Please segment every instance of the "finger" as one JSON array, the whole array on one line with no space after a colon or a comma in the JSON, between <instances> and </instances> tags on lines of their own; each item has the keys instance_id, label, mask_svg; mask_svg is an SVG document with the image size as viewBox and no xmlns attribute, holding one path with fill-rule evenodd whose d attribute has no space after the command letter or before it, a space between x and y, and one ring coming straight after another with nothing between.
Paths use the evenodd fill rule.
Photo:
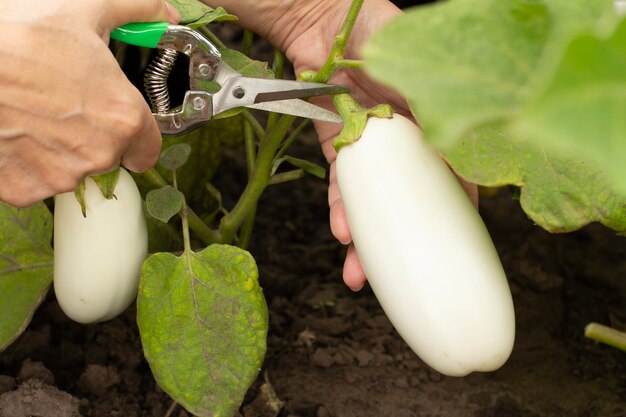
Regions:
<instances>
[{"instance_id":1,"label":"finger","mask_svg":"<svg viewBox=\"0 0 626 417\"><path fill-rule=\"evenodd\" d=\"M109 0L104 3L107 5L103 19L104 26L109 30L130 22L155 22L160 21L173 23L177 23L180 19L180 15L176 9L164 0Z\"/></svg>"},{"instance_id":2,"label":"finger","mask_svg":"<svg viewBox=\"0 0 626 417\"><path fill-rule=\"evenodd\" d=\"M358 291L363 288L366 281L366 276L355 249L353 245L349 245L343 269L343 279L345 284L353 291Z\"/></svg>"},{"instance_id":3,"label":"finger","mask_svg":"<svg viewBox=\"0 0 626 417\"><path fill-rule=\"evenodd\" d=\"M122 165L134 172L143 172L149 169L156 164L160 153L162 141L161 135L157 124L152 114L147 107L145 107L143 128L141 129L140 133L135 136L128 147L122 155L121 161Z\"/></svg>"}]
</instances>

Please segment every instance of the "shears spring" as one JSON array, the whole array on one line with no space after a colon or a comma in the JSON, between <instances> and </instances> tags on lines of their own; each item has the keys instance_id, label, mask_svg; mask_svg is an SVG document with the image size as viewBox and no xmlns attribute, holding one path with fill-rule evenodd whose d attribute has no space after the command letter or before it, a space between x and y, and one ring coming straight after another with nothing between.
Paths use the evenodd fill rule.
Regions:
<instances>
[{"instance_id":1,"label":"shears spring","mask_svg":"<svg viewBox=\"0 0 626 417\"><path fill-rule=\"evenodd\" d=\"M111 31L111 38L133 45L159 49L159 53L147 68L144 78L144 87L161 133L172 135L183 134L201 125L215 116L228 110L240 107L270 111L338 123L343 122L339 115L301 99L316 96L338 94L348 92L346 87L336 85L286 80L258 78L244 76L232 68L223 60L220 52L212 43L199 32L186 26L172 25L162 22L154 23L131 23ZM179 53L183 53L189 57L189 89L185 94L182 105L172 109L168 87L168 80Z\"/></svg>"},{"instance_id":2,"label":"shears spring","mask_svg":"<svg viewBox=\"0 0 626 417\"><path fill-rule=\"evenodd\" d=\"M178 55L177 51L170 49L161 49L148 66L144 75L144 88L151 105L153 112L158 113L165 113L169 111L171 105L168 84L168 78L176 62Z\"/></svg>"}]
</instances>

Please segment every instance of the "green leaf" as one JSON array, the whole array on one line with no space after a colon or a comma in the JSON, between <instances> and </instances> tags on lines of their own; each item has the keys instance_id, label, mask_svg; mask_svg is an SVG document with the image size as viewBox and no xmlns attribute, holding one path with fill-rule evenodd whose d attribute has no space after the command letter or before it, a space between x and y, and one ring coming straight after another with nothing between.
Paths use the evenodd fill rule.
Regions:
<instances>
[{"instance_id":1,"label":"green leaf","mask_svg":"<svg viewBox=\"0 0 626 417\"><path fill-rule=\"evenodd\" d=\"M576 36L569 44L563 55L556 56L555 65L550 65L543 71L554 74L546 86L522 113L514 126L517 135L540 141L553 151L568 155L587 155L608 173L615 184L626 196L626 19L610 34L594 32L589 32Z\"/></svg>"},{"instance_id":2,"label":"green leaf","mask_svg":"<svg viewBox=\"0 0 626 417\"><path fill-rule=\"evenodd\" d=\"M289 156L285 156L278 159L274 162L272 170L270 175L274 175L280 166L283 162L287 162L294 166L294 167L299 168L308 173L324 180L326 176L326 169L319 165L313 162L307 160L296 158Z\"/></svg>"},{"instance_id":3,"label":"green leaf","mask_svg":"<svg viewBox=\"0 0 626 417\"><path fill-rule=\"evenodd\" d=\"M181 15L181 19L180 23L194 28L202 26L212 22L221 21L228 21L237 20L236 16L230 15L221 7L214 9L210 7L198 0L166 0L178 10Z\"/></svg>"},{"instance_id":4,"label":"green leaf","mask_svg":"<svg viewBox=\"0 0 626 417\"><path fill-rule=\"evenodd\" d=\"M28 325L36 309L43 300L52 281L53 271L53 254L51 246L52 230L52 215L43 202L24 209L14 208L0 201L0 247L2 251L0 258L0 351L2 351L20 335Z\"/></svg>"},{"instance_id":5,"label":"green leaf","mask_svg":"<svg viewBox=\"0 0 626 417\"><path fill-rule=\"evenodd\" d=\"M476 131L450 151L443 154L459 175L471 181L488 186L496 186L511 184L521 187L520 201L523 209L532 220L550 232L567 232L575 230L591 222L597 221L621 233L626 234L626 197L617 194L606 176L590 163L580 159L574 159L555 154L550 154L539 144L521 140L510 140L505 127L496 125Z\"/></svg>"},{"instance_id":6,"label":"green leaf","mask_svg":"<svg viewBox=\"0 0 626 417\"><path fill-rule=\"evenodd\" d=\"M569 54L563 52L574 36L587 36L593 28L612 27L617 18L611 0L483 0L478 6L475 0L452 0L416 8L395 20L373 37L364 50L366 68L373 77L393 87L406 96L427 138L435 144L461 176L484 185L513 184L522 187L521 200L524 210L541 226L551 231L569 231L593 221L599 221L620 232L624 233L624 193L619 191L608 175L611 171L604 168L606 161L599 162L590 156L592 152L563 152L552 145L557 135L564 139L577 129L575 137L594 147L598 141L608 143L621 135L608 130L621 128L624 107L607 96L593 100L578 94L583 86L577 86L578 72L596 72L596 80L603 79L602 70L586 59L609 59L606 65L618 65L609 71L614 82L623 65L614 52L624 48L615 44L592 51L589 45L576 44ZM550 90L549 84L563 55L563 83ZM621 164L619 174L624 172L623 146L614 146L613 166ZM569 94L571 107L580 96L580 108L567 108L568 104L559 100ZM527 121L511 129L521 114ZM598 117L583 129L586 117ZM595 152L606 152L606 146L599 145ZM566 115L570 110L578 112L576 116ZM567 127L573 117L578 119ZM597 126L599 134L592 132Z\"/></svg>"},{"instance_id":7,"label":"green leaf","mask_svg":"<svg viewBox=\"0 0 626 417\"><path fill-rule=\"evenodd\" d=\"M233 49L225 48L220 50L223 60L236 71L245 76L252 77L272 79L275 77L273 72L267 62L250 59L247 55Z\"/></svg>"},{"instance_id":8,"label":"green leaf","mask_svg":"<svg viewBox=\"0 0 626 417\"><path fill-rule=\"evenodd\" d=\"M173 187L169 185L149 192L146 197L146 204L148 213L153 217L165 223L169 222L169 220L181 210L184 202L184 195Z\"/></svg>"},{"instance_id":9,"label":"green leaf","mask_svg":"<svg viewBox=\"0 0 626 417\"><path fill-rule=\"evenodd\" d=\"M178 143L167 148L162 151L159 160L159 164L163 167L172 171L175 171L186 163L192 150L191 146L186 143Z\"/></svg>"},{"instance_id":10,"label":"green leaf","mask_svg":"<svg viewBox=\"0 0 626 417\"><path fill-rule=\"evenodd\" d=\"M235 146L241 143L243 138L241 116L222 119L214 119L185 135L163 137L163 153L168 148L177 144L184 143L189 144L192 150L186 163L176 171L176 175L178 188L185 196L187 203L199 211L213 210L216 202L205 191L205 185L214 175L219 165L223 146ZM155 187L141 174L133 173L133 177L144 194ZM173 183L172 171L157 165L155 168L166 181Z\"/></svg>"},{"instance_id":11,"label":"green leaf","mask_svg":"<svg viewBox=\"0 0 626 417\"><path fill-rule=\"evenodd\" d=\"M569 33L581 27L592 27L613 9L613 0L600 0L592 2L581 0L483 0L477 8L476 0L452 0L424 7L419 7L396 19L373 37L363 50L366 70L375 78L395 88L407 97L427 137L440 148L449 147L476 126L489 123L512 116L528 98L528 84L545 52L554 52L553 48Z\"/></svg>"},{"instance_id":12,"label":"green leaf","mask_svg":"<svg viewBox=\"0 0 626 417\"><path fill-rule=\"evenodd\" d=\"M211 245L199 253L185 252L180 258L166 252L153 255L144 264L137 303L139 328L146 358L159 385L190 412L198 416L218 416L229 417L235 414L246 392L258 374L265 353L268 324L268 312L263 294L258 282L258 271L254 260L248 252L235 247L224 245Z\"/></svg>"}]
</instances>

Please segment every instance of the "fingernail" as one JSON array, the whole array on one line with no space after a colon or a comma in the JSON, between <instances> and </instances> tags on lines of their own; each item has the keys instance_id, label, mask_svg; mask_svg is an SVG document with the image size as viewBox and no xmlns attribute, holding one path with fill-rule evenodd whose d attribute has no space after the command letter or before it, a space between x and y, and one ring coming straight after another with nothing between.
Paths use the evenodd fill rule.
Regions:
<instances>
[{"instance_id":1,"label":"fingernail","mask_svg":"<svg viewBox=\"0 0 626 417\"><path fill-rule=\"evenodd\" d=\"M349 287L351 291L356 292L360 291L364 286L364 284L358 287Z\"/></svg>"},{"instance_id":2,"label":"fingernail","mask_svg":"<svg viewBox=\"0 0 626 417\"><path fill-rule=\"evenodd\" d=\"M169 3L167 1L166 4L171 24L177 24L180 20L181 17L180 14L176 8Z\"/></svg>"}]
</instances>

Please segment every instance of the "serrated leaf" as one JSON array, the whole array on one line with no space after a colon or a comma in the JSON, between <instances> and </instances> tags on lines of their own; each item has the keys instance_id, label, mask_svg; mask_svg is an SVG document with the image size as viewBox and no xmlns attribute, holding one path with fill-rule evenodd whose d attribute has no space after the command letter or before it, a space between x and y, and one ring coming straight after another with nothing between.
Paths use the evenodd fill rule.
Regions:
<instances>
[{"instance_id":1,"label":"serrated leaf","mask_svg":"<svg viewBox=\"0 0 626 417\"><path fill-rule=\"evenodd\" d=\"M220 7L214 9L210 7L198 0L166 0L178 10L181 16L180 23L194 28L202 26L212 22L221 21L230 21L237 20L236 16L231 15L226 12L226 10Z\"/></svg>"},{"instance_id":2,"label":"serrated leaf","mask_svg":"<svg viewBox=\"0 0 626 417\"><path fill-rule=\"evenodd\" d=\"M246 392L258 374L264 357L268 324L268 312L263 294L258 282L258 272L255 261L249 253L241 249L225 245L211 245L199 253L185 252L180 258L166 252L153 255L144 264L137 303L137 318L146 358L159 385L190 412L198 416L218 416L229 417L235 414Z\"/></svg>"},{"instance_id":3,"label":"serrated leaf","mask_svg":"<svg viewBox=\"0 0 626 417\"><path fill-rule=\"evenodd\" d=\"M285 156L280 158L275 161L272 168L271 175L275 174L277 170L283 162L287 162L294 166L294 167L299 168L308 173L324 180L326 176L326 170L321 166L313 162L307 160L296 158L289 156Z\"/></svg>"},{"instance_id":4,"label":"serrated leaf","mask_svg":"<svg viewBox=\"0 0 626 417\"><path fill-rule=\"evenodd\" d=\"M168 147L162 151L159 160L159 164L163 167L172 171L175 171L186 163L192 151L192 149L190 145L186 143L179 143Z\"/></svg>"},{"instance_id":5,"label":"serrated leaf","mask_svg":"<svg viewBox=\"0 0 626 417\"><path fill-rule=\"evenodd\" d=\"M476 126L492 123L515 113L528 97L528 84L545 52L549 51L569 33L583 27L592 27L609 13L613 13L613 0L586 1L582 0L484 0L478 3L474 0L452 0L424 7L417 7L395 20L371 38L363 50L366 70L376 79L393 87L407 97L427 137L439 148L450 147Z\"/></svg>"},{"instance_id":6,"label":"serrated leaf","mask_svg":"<svg viewBox=\"0 0 626 417\"><path fill-rule=\"evenodd\" d=\"M146 205L148 213L154 218L166 223L181 210L184 202L184 195L173 187L169 185L149 192L146 196Z\"/></svg>"},{"instance_id":7,"label":"serrated leaf","mask_svg":"<svg viewBox=\"0 0 626 417\"><path fill-rule=\"evenodd\" d=\"M607 177L591 164L585 161L547 153L541 144L520 140L510 140L505 127L495 125L477 130L452 150L444 154L447 160L461 176L471 181L490 186L513 184L521 187L520 201L524 210L534 222L550 232L568 232L578 229L591 222L599 222L621 233L626 233L626 196L617 194Z\"/></svg>"},{"instance_id":8,"label":"serrated leaf","mask_svg":"<svg viewBox=\"0 0 626 417\"><path fill-rule=\"evenodd\" d=\"M554 74L546 86L521 114L514 127L517 135L539 141L551 150L567 155L588 155L608 174L615 185L621 189L622 195L626 194L626 21L622 21L616 29L607 34L589 32L578 35L570 42L563 55L557 57L555 64L542 69L545 73Z\"/></svg>"},{"instance_id":9,"label":"serrated leaf","mask_svg":"<svg viewBox=\"0 0 626 417\"><path fill-rule=\"evenodd\" d=\"M43 300L52 281L53 271L53 254L51 246L52 230L52 215L43 202L24 209L15 208L0 202L0 270L0 352L4 349L21 334L29 323L35 310Z\"/></svg>"}]
</instances>

